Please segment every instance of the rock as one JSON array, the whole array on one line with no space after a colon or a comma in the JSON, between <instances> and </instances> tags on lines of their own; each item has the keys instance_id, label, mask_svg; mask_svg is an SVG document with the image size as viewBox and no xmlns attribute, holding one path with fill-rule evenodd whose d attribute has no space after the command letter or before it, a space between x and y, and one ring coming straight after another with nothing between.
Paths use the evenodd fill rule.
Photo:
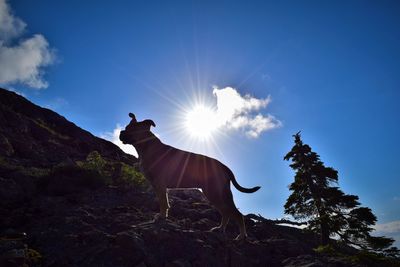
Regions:
<instances>
[{"instance_id":1,"label":"rock","mask_svg":"<svg viewBox=\"0 0 400 267\"><path fill-rule=\"evenodd\" d=\"M29 261L28 248L26 244L26 233L16 231L15 229L7 229L0 234L0 266L9 266L14 267L24 266L25 263Z\"/></svg>"},{"instance_id":2,"label":"rock","mask_svg":"<svg viewBox=\"0 0 400 267\"><path fill-rule=\"evenodd\" d=\"M12 146L6 137L0 134L0 155L11 156L14 154L14 150Z\"/></svg>"},{"instance_id":3,"label":"rock","mask_svg":"<svg viewBox=\"0 0 400 267\"><path fill-rule=\"evenodd\" d=\"M215 210L206 202L193 197L174 195L174 204L176 213L166 220L153 221L155 213L145 204L155 197L153 193L147 193L121 190L117 187L106 187L94 191L77 193L72 195L80 200L73 204L69 201L70 196L59 196L39 195L29 203L29 207L18 207L5 216L11 219L8 224L14 224L19 215L22 221L16 224L29 234L28 245L38 251L43 256L42 267L59 266L102 266L106 267L121 266L287 266L355 266L343 259L336 259L322 255L316 255L312 248L317 247L316 239L298 229L276 225L266 219L262 222L247 222L249 239L239 242L232 240L237 234L237 228L232 222L228 226L226 234L206 231L218 223L214 217ZM23 219L26 213L32 214L29 221Z\"/></svg>"},{"instance_id":4,"label":"rock","mask_svg":"<svg viewBox=\"0 0 400 267\"><path fill-rule=\"evenodd\" d=\"M15 174L14 178L15 182L19 185L22 190L24 197L25 200L29 200L30 199L36 194L37 190L36 191L36 186L33 179L30 176L22 174Z\"/></svg>"},{"instance_id":5,"label":"rock","mask_svg":"<svg viewBox=\"0 0 400 267\"><path fill-rule=\"evenodd\" d=\"M24 193L22 188L16 183L14 179L7 179L0 177L0 201L1 205L7 205L14 204L20 202L24 199Z\"/></svg>"},{"instance_id":6,"label":"rock","mask_svg":"<svg viewBox=\"0 0 400 267\"><path fill-rule=\"evenodd\" d=\"M176 260L175 260L171 262L165 264L165 267L189 267L193 266L186 260L182 259L178 259Z\"/></svg>"},{"instance_id":7,"label":"rock","mask_svg":"<svg viewBox=\"0 0 400 267\"><path fill-rule=\"evenodd\" d=\"M345 258L338 256L336 257L324 255L318 255L320 256L305 254L307 255L302 255L295 257L293 257L286 259L282 262L283 266L288 267L344 267L348 266L348 267L352 266L356 267L356 266L360 267L361 266L357 264L345 259Z\"/></svg>"},{"instance_id":8,"label":"rock","mask_svg":"<svg viewBox=\"0 0 400 267\"><path fill-rule=\"evenodd\" d=\"M85 159L88 153L96 150L105 158L130 164L138 162L136 158L123 152L119 147L110 142L97 137L73 124L58 114L48 109L37 106L18 94L0 88L0 150L1 160L19 166L51 167L64 161L70 160L75 161Z\"/></svg>"}]
</instances>

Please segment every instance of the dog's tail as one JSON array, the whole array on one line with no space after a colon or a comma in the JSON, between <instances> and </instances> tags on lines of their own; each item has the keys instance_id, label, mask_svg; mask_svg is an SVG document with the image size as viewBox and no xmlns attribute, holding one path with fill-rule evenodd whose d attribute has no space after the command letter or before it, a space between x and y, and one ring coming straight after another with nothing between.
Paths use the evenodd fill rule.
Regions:
<instances>
[{"instance_id":1,"label":"dog's tail","mask_svg":"<svg viewBox=\"0 0 400 267\"><path fill-rule=\"evenodd\" d=\"M261 188L260 186L256 186L252 188L245 188L240 185L239 184L236 180L234 175L230 169L228 168L227 168L229 172L229 176L232 183L237 190L244 193L253 193L260 189Z\"/></svg>"}]
</instances>

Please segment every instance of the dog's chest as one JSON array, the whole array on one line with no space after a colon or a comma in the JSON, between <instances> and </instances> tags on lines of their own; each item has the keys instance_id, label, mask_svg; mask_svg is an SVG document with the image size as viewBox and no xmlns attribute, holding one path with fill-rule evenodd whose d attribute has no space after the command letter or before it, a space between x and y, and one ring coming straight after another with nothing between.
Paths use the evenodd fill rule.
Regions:
<instances>
[{"instance_id":1,"label":"dog's chest","mask_svg":"<svg viewBox=\"0 0 400 267\"><path fill-rule=\"evenodd\" d=\"M143 164L142 157L139 157L138 161L139 159L139 168L141 172L145 174L145 170L143 166Z\"/></svg>"}]
</instances>

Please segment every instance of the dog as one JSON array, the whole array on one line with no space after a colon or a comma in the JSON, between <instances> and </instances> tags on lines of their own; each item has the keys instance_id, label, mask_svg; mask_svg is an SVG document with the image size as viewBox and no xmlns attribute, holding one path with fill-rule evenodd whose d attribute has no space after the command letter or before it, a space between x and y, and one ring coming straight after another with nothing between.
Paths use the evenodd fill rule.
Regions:
<instances>
[{"instance_id":1,"label":"dog","mask_svg":"<svg viewBox=\"0 0 400 267\"><path fill-rule=\"evenodd\" d=\"M149 181L154 189L160 205L160 213L156 215L156 219L167 219L169 206L168 200L167 189L172 188L200 188L212 205L216 207L222 217L220 225L209 230L214 231L221 230L225 232L226 226L230 218L236 221L240 230L237 240L245 239L247 235L245 226L243 216L234 204L232 193L230 187L230 181L237 190L246 193L252 193L257 191L261 187L245 188L239 185L230 169L226 166L217 160L206 156L181 150L165 144L150 131L151 126L155 127L155 123L148 119L138 122L134 114L128 113L131 120L124 130L120 132L120 140L125 144L132 144L138 152L140 165L145 176Z\"/></svg>"}]
</instances>

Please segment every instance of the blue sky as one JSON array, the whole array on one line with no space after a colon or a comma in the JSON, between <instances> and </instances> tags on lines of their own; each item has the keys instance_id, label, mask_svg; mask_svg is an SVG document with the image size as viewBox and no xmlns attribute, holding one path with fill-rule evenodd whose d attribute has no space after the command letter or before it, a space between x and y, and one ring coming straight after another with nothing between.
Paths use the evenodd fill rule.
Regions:
<instances>
[{"instance_id":1,"label":"blue sky","mask_svg":"<svg viewBox=\"0 0 400 267\"><path fill-rule=\"evenodd\" d=\"M33 62L30 76L0 75L1 86L19 91L35 103L52 108L81 127L99 136L109 136L118 125L124 126L129 120L127 112L134 112L139 119L153 119L157 125L154 130L164 142L180 148L201 152L216 157L231 167L240 183L246 186L262 185L262 190L250 195L235 192L236 203L242 211L257 213L269 218L283 217L283 205L290 192L286 189L294 176L283 157L293 144L292 135L301 129L303 139L320 155L325 164L338 169L340 186L345 192L358 195L363 205L370 207L378 217L382 233L400 239L400 184L399 163L400 109L398 103L400 95L400 4L396 1L119 1L7 1L9 15L26 23L24 27L17 23L13 27L21 28L17 35L8 29L0 48L0 54L14 55L9 48L22 47L23 42L32 39L41 52L42 58ZM262 100L270 97L272 101L267 105L249 112L248 117L258 114L274 116L282 125L262 132L255 138L249 138L243 129L226 128L215 140L218 148L206 142L191 140L181 126L184 115L200 97L208 105L215 108L217 99L213 94L213 86L220 88L232 87L243 97L247 94L256 99ZM4 71L6 64L4 59L0 66Z\"/></svg>"}]
</instances>

